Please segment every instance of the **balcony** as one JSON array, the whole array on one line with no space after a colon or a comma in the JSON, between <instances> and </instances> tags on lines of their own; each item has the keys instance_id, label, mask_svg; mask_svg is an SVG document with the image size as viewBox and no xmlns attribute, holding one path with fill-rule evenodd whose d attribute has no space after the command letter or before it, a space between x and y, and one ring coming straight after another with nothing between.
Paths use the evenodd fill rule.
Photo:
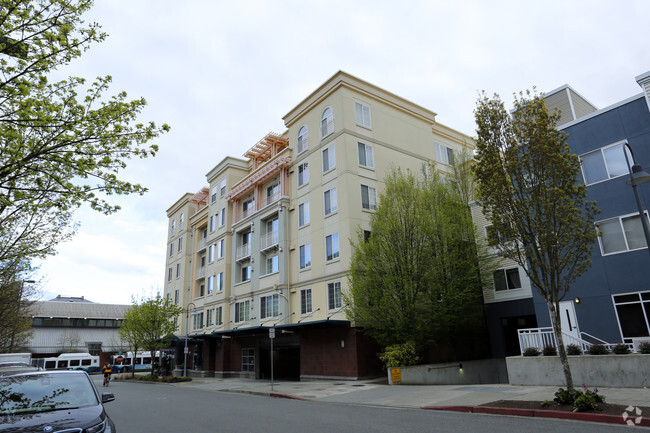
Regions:
<instances>
[{"instance_id":1,"label":"balcony","mask_svg":"<svg viewBox=\"0 0 650 433\"><path fill-rule=\"evenodd\" d=\"M277 248L279 243L279 233L276 231L274 231L261 236L261 244L260 248L262 252L273 248Z\"/></svg>"},{"instance_id":2,"label":"balcony","mask_svg":"<svg viewBox=\"0 0 650 433\"><path fill-rule=\"evenodd\" d=\"M247 259L250 258L251 254L251 247L249 242L248 244L244 244L238 247L237 246L236 255L236 260L238 261L242 261Z\"/></svg>"},{"instance_id":3,"label":"balcony","mask_svg":"<svg viewBox=\"0 0 650 433\"><path fill-rule=\"evenodd\" d=\"M206 238L201 238L198 243L196 252L199 253L205 250L206 248Z\"/></svg>"},{"instance_id":4,"label":"balcony","mask_svg":"<svg viewBox=\"0 0 650 433\"><path fill-rule=\"evenodd\" d=\"M281 195L280 191L277 192L261 200L260 206L260 210L271 204L276 202L280 199Z\"/></svg>"},{"instance_id":5,"label":"balcony","mask_svg":"<svg viewBox=\"0 0 650 433\"><path fill-rule=\"evenodd\" d=\"M203 279L205 276L205 268L204 266L198 269L197 269L195 277L196 280Z\"/></svg>"}]
</instances>

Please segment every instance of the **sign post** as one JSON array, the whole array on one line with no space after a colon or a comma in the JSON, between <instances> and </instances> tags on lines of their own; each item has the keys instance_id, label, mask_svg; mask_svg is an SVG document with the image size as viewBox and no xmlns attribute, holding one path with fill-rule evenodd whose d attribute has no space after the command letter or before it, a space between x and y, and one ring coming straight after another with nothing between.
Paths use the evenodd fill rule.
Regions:
<instances>
[{"instance_id":1,"label":"sign post","mask_svg":"<svg viewBox=\"0 0 650 433\"><path fill-rule=\"evenodd\" d=\"M270 352L271 362L271 389L273 392L274 388L274 358L273 353L274 349L275 329L275 328L271 327L273 328L269 328L269 337L271 341L271 348Z\"/></svg>"}]
</instances>

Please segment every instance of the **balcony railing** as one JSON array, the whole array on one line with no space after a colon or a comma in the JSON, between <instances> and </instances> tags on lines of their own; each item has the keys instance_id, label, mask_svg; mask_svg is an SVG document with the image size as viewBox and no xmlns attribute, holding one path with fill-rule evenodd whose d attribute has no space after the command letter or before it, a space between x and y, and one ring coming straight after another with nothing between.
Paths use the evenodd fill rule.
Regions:
<instances>
[{"instance_id":1,"label":"balcony railing","mask_svg":"<svg viewBox=\"0 0 650 433\"><path fill-rule=\"evenodd\" d=\"M556 340L553 331L553 327L546 327L544 328L535 328L519 329L518 333L520 349L522 355L527 348L536 348L541 351L547 346L551 346L557 348ZM593 344L601 344L610 350L618 343L609 343L582 331L580 337L570 334L562 332L562 336L565 347L571 344L576 345L584 352L587 352ZM634 345L626 343L633 352L635 350Z\"/></svg>"},{"instance_id":2,"label":"balcony railing","mask_svg":"<svg viewBox=\"0 0 650 433\"><path fill-rule=\"evenodd\" d=\"M201 238L198 243L197 248L197 252L201 252L201 251L205 250L206 246L206 238Z\"/></svg>"},{"instance_id":3,"label":"balcony railing","mask_svg":"<svg viewBox=\"0 0 650 433\"><path fill-rule=\"evenodd\" d=\"M261 200L260 206L260 210L261 209L275 202L276 202L280 199L281 195L280 191L277 192Z\"/></svg>"},{"instance_id":4,"label":"balcony railing","mask_svg":"<svg viewBox=\"0 0 650 433\"><path fill-rule=\"evenodd\" d=\"M273 231L262 236L261 239L261 249L262 251L278 246L279 240L279 234L277 231Z\"/></svg>"},{"instance_id":5,"label":"balcony railing","mask_svg":"<svg viewBox=\"0 0 650 433\"><path fill-rule=\"evenodd\" d=\"M251 248L250 244L244 244L238 247L237 246L236 255L236 260L242 260L247 258L250 257L251 253Z\"/></svg>"},{"instance_id":6,"label":"balcony railing","mask_svg":"<svg viewBox=\"0 0 650 433\"><path fill-rule=\"evenodd\" d=\"M201 279L205 277L205 267L200 267L202 268L197 269L195 279Z\"/></svg>"}]
</instances>

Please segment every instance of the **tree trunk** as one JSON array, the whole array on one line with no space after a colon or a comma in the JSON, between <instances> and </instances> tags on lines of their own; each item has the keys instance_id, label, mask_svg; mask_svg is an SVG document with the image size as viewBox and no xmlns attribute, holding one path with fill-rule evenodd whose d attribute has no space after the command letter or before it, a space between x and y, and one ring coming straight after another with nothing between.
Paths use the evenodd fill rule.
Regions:
<instances>
[{"instance_id":1,"label":"tree trunk","mask_svg":"<svg viewBox=\"0 0 650 433\"><path fill-rule=\"evenodd\" d=\"M560 359L565 380L568 392L573 390L573 381L568 359L563 340L559 311L559 304L551 302L547 302L551 317L555 339L556 341L558 353Z\"/></svg>"}]
</instances>

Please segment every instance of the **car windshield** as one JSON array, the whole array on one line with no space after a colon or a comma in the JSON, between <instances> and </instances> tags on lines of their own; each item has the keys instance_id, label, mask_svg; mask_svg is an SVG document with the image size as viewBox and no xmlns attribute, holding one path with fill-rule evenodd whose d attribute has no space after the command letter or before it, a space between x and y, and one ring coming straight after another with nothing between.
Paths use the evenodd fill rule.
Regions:
<instances>
[{"instance_id":1,"label":"car windshield","mask_svg":"<svg viewBox=\"0 0 650 433\"><path fill-rule=\"evenodd\" d=\"M0 378L0 415L23 413L30 413L91 406L99 404L91 383L85 374L49 374L45 373L33 375L19 375Z\"/></svg>"}]
</instances>

